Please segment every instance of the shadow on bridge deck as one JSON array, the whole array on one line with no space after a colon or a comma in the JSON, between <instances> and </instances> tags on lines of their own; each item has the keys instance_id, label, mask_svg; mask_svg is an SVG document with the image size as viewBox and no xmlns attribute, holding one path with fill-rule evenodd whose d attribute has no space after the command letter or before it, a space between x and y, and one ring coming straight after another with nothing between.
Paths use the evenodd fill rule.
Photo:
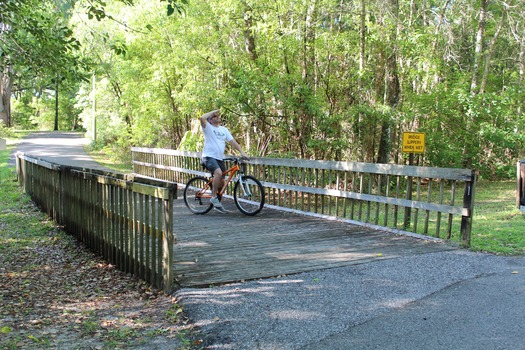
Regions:
<instances>
[{"instance_id":1,"label":"shadow on bridge deck","mask_svg":"<svg viewBox=\"0 0 525 350\"><path fill-rule=\"evenodd\" d=\"M447 244L379 231L364 227L341 222L271 210L266 208L255 217L248 217L239 212L233 203L224 203L229 213L223 214L212 211L205 215L194 215L185 207L182 198L175 202L174 219L174 231L177 239L174 254L176 282L182 287L209 285L290 274L362 263L382 259L454 249Z\"/></svg>"}]
</instances>

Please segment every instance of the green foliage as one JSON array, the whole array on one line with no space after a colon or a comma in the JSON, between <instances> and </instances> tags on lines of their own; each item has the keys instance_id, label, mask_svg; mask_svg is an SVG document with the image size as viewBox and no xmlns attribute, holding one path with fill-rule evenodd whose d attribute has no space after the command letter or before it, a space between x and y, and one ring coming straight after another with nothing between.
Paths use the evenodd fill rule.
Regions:
<instances>
[{"instance_id":1,"label":"green foliage","mask_svg":"<svg viewBox=\"0 0 525 350\"><path fill-rule=\"evenodd\" d=\"M71 7L70 3L58 3L46 0L42 1L30 0L1 2L0 6L1 20L3 28L0 34L0 74L1 92L10 95L1 97L6 105L13 99L9 121L12 126L27 128L37 127L48 129L54 127L55 112L54 97L58 86L60 92L59 121L61 129L77 128L76 113L68 104L76 93L78 81L84 79L85 61L76 54L81 45L72 35L72 31L67 24Z\"/></svg>"},{"instance_id":2,"label":"green foliage","mask_svg":"<svg viewBox=\"0 0 525 350\"><path fill-rule=\"evenodd\" d=\"M3 121L0 121L0 138L5 138L12 137L13 135L12 130L8 128L4 125Z\"/></svg>"},{"instance_id":3,"label":"green foliage","mask_svg":"<svg viewBox=\"0 0 525 350\"><path fill-rule=\"evenodd\" d=\"M169 16L173 15L176 10L179 14L183 14L184 10L184 5L188 5L188 0L160 0L163 1L167 1L167 15Z\"/></svg>"},{"instance_id":4,"label":"green foliage","mask_svg":"<svg viewBox=\"0 0 525 350\"><path fill-rule=\"evenodd\" d=\"M18 128L26 130L30 130L35 128L35 124L33 123L33 119L37 112L33 102L32 94L26 93L28 94L20 94L18 99L12 101L12 106L11 104L12 112L12 127Z\"/></svg>"},{"instance_id":5,"label":"green foliage","mask_svg":"<svg viewBox=\"0 0 525 350\"><path fill-rule=\"evenodd\" d=\"M204 139L202 135L203 134L195 133L191 132L193 131L187 131L184 136L178 148L177 149L185 151L201 151L204 144Z\"/></svg>"},{"instance_id":6,"label":"green foliage","mask_svg":"<svg viewBox=\"0 0 525 350\"><path fill-rule=\"evenodd\" d=\"M473 96L465 92L464 88L460 86L453 86L435 90L432 94L424 95L410 95L410 107L415 115L414 119L419 123L419 131L425 132L427 136L427 141L425 157L427 162L433 166L446 167L471 167L479 170L482 177L489 179L506 179L515 177L515 160L519 158L525 147L524 120L522 115L516 115L508 106L515 100L514 91L510 89L500 94L486 93Z\"/></svg>"},{"instance_id":7,"label":"green foliage","mask_svg":"<svg viewBox=\"0 0 525 350\"><path fill-rule=\"evenodd\" d=\"M482 54L479 67L474 67L472 38L476 37L480 5L470 0L453 1L444 8L437 4L430 13L422 5L406 1L384 3L379 1L365 2L364 17L360 18L361 2L322 0L312 2L278 1L184 0L98 2L81 2L67 29L62 21L59 27L67 53L80 52L70 56L70 66L83 66L80 62L90 63L89 74L95 74L95 93L91 81L84 80L78 85L70 81L81 74L78 70L60 72L65 79L60 85L61 128L83 127L93 137L96 116L96 147L119 152L131 145L199 150L199 129L191 131L192 122L209 110L221 108L228 126L249 154L374 162L385 157L393 162L406 163L407 155L401 152L401 136L403 131L421 131L427 134L426 153L420 158L419 165L475 168L487 179L511 177L514 161L524 153L524 79L518 68L523 46L516 38L525 35L518 24L525 14L525 6L517 3L505 9L496 2L489 6L483 41L496 44ZM37 97L37 101L19 93L13 111L19 126L50 126L53 119L51 84L56 75L52 69L42 74L29 95ZM37 27L47 33L49 21L37 21ZM474 76L479 80L477 87L471 91ZM40 34L32 34L32 42L40 40ZM485 87L483 91L478 88L482 80ZM70 16L65 5L65 17Z\"/></svg>"}]
</instances>

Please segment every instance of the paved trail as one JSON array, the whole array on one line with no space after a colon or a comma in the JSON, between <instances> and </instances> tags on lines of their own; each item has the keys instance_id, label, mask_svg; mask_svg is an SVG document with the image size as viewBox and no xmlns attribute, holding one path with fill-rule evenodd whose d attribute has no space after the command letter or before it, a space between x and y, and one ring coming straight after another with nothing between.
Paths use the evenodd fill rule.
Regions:
<instances>
[{"instance_id":1,"label":"paved trail","mask_svg":"<svg viewBox=\"0 0 525 350\"><path fill-rule=\"evenodd\" d=\"M91 168L105 171L109 170L98 163L91 158L84 149L84 146L91 142L87 139L83 138L82 134L75 132L35 132L22 140L17 146L15 152L20 151L39 158L44 158L52 162L64 165ZM11 164L14 165L14 151L11 158Z\"/></svg>"}]
</instances>

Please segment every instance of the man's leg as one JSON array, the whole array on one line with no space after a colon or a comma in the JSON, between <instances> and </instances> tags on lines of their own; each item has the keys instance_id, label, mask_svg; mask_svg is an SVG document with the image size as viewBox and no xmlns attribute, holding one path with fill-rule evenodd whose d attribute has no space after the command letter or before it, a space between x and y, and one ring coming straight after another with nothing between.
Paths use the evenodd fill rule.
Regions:
<instances>
[{"instance_id":1,"label":"man's leg","mask_svg":"<svg viewBox=\"0 0 525 350\"><path fill-rule=\"evenodd\" d=\"M212 185L213 195L217 195L221 188L224 182L222 176L222 171L220 168L216 168L213 175L213 183Z\"/></svg>"},{"instance_id":2,"label":"man's leg","mask_svg":"<svg viewBox=\"0 0 525 350\"><path fill-rule=\"evenodd\" d=\"M211 202L216 210L225 213L227 212L224 208L217 195L218 193L221 189L224 183L224 181L222 177L222 170L219 168L214 171L213 176L213 181L212 186L213 196L211 200Z\"/></svg>"},{"instance_id":3,"label":"man's leg","mask_svg":"<svg viewBox=\"0 0 525 350\"><path fill-rule=\"evenodd\" d=\"M222 162L212 158L208 158L206 161L206 167L213 172L212 193L211 203L213 204L214 208L222 212L226 212L223 207L217 196L217 194L221 189L224 184L223 176L222 176L224 165Z\"/></svg>"}]
</instances>

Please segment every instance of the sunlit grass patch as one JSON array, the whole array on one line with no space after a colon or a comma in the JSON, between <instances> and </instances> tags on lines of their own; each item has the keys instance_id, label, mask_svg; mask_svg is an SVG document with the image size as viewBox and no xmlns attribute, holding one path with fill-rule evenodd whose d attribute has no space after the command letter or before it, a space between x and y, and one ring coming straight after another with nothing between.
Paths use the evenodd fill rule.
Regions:
<instances>
[{"instance_id":1,"label":"sunlit grass patch","mask_svg":"<svg viewBox=\"0 0 525 350\"><path fill-rule=\"evenodd\" d=\"M494 182L480 181L477 185L472 233L471 250L484 251L502 254L525 254L525 214L520 212L516 206L516 181L500 181Z\"/></svg>"},{"instance_id":2,"label":"sunlit grass patch","mask_svg":"<svg viewBox=\"0 0 525 350\"><path fill-rule=\"evenodd\" d=\"M131 149L128 154L116 154L112 153L110 149L96 149L90 145L84 147L91 157L98 163L110 169L123 173L130 173L133 171L133 167L131 157Z\"/></svg>"}]
</instances>

